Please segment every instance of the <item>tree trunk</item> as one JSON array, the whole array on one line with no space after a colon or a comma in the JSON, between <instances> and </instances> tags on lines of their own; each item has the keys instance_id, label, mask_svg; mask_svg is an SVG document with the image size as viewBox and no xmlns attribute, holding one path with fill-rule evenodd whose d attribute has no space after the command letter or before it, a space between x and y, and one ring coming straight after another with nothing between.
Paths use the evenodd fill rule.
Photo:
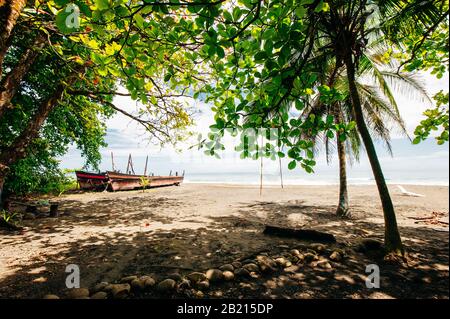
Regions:
<instances>
[{"instance_id":1,"label":"tree trunk","mask_svg":"<svg viewBox=\"0 0 450 319\"><path fill-rule=\"evenodd\" d=\"M389 192L377 155L374 145L364 119L362 109L360 98L357 89L355 79L355 66L351 55L347 54L345 58L345 62L347 71L347 75L349 90L358 130L362 138L372 169L375 178L383 209L385 225L385 245L386 253L404 256L404 251L400 235L397 224L394 207Z\"/></svg>"},{"instance_id":2,"label":"tree trunk","mask_svg":"<svg viewBox=\"0 0 450 319\"><path fill-rule=\"evenodd\" d=\"M42 33L36 37L31 46L24 53L13 70L10 71L2 80L0 86L0 119L7 108L11 108L11 101L17 91L19 87L21 82L27 73L39 54L39 53L45 44L45 35Z\"/></svg>"},{"instance_id":3,"label":"tree trunk","mask_svg":"<svg viewBox=\"0 0 450 319\"><path fill-rule=\"evenodd\" d=\"M2 68L3 60L6 54L10 41L10 36L13 29L20 15L26 4L27 0L4 0L0 2L0 79L2 75Z\"/></svg>"},{"instance_id":4,"label":"tree trunk","mask_svg":"<svg viewBox=\"0 0 450 319\"><path fill-rule=\"evenodd\" d=\"M3 166L0 163L0 212L4 207L4 203L3 196L4 198L3 188L6 177L7 171L8 171L7 167Z\"/></svg>"},{"instance_id":5,"label":"tree trunk","mask_svg":"<svg viewBox=\"0 0 450 319\"><path fill-rule=\"evenodd\" d=\"M350 215L349 205L348 198L347 181L346 168L346 155L345 146L344 142L339 139L339 136L337 136L337 144L339 164L339 201L336 213L338 217L349 217Z\"/></svg>"},{"instance_id":6,"label":"tree trunk","mask_svg":"<svg viewBox=\"0 0 450 319\"><path fill-rule=\"evenodd\" d=\"M9 147L0 152L0 189L3 189L5 179L9 170L10 166L26 156L26 149L34 139L38 136L40 129L50 113L58 104L63 95L66 88L74 83L79 77L79 73L75 71L64 81L61 81L57 87L53 95L41 103L36 113L22 132L13 142Z\"/></svg>"}]
</instances>

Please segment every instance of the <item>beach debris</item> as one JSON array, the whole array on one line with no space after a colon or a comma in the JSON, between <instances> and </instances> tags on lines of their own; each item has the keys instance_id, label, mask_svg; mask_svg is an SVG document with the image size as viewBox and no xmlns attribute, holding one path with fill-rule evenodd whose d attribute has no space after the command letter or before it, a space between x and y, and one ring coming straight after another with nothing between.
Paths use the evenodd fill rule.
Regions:
<instances>
[{"instance_id":1,"label":"beach debris","mask_svg":"<svg viewBox=\"0 0 450 319\"><path fill-rule=\"evenodd\" d=\"M221 281L223 278L223 273L221 270L217 269L209 269L206 273L206 277L209 281L214 282Z\"/></svg>"},{"instance_id":2,"label":"beach debris","mask_svg":"<svg viewBox=\"0 0 450 319\"><path fill-rule=\"evenodd\" d=\"M73 288L69 290L68 289L67 296L70 299L78 299L82 298L89 297L90 294L89 289L85 288Z\"/></svg>"},{"instance_id":3,"label":"beach debris","mask_svg":"<svg viewBox=\"0 0 450 319\"><path fill-rule=\"evenodd\" d=\"M432 212L431 216L421 217L407 217L410 219L416 220L415 222L416 224L423 223L429 225L447 226L450 224L447 222L440 219L448 214L444 212Z\"/></svg>"},{"instance_id":4,"label":"beach debris","mask_svg":"<svg viewBox=\"0 0 450 319\"><path fill-rule=\"evenodd\" d=\"M332 242L332 243L336 242L335 237L331 234L318 231L314 230L304 229L297 229L280 227L274 226L266 225L263 233L267 235L272 235L282 237L287 237L294 238L302 240L311 240L323 242Z\"/></svg>"},{"instance_id":5,"label":"beach debris","mask_svg":"<svg viewBox=\"0 0 450 319\"><path fill-rule=\"evenodd\" d=\"M419 197L425 197L425 195L419 194L412 192L407 191L403 186L399 185L396 186L400 189L402 195L404 196Z\"/></svg>"}]
</instances>

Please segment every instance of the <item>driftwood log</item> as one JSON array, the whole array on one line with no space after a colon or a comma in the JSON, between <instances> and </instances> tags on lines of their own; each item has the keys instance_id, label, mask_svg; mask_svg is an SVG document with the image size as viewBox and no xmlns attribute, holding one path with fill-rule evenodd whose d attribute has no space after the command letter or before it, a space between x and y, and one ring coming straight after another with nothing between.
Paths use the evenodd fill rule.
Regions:
<instances>
[{"instance_id":1,"label":"driftwood log","mask_svg":"<svg viewBox=\"0 0 450 319\"><path fill-rule=\"evenodd\" d=\"M266 225L263 233L267 235L272 235L280 237L294 238L302 240L308 240L322 242L328 242L332 243L336 242L335 237L331 234L314 230L285 228L281 227Z\"/></svg>"}]
</instances>

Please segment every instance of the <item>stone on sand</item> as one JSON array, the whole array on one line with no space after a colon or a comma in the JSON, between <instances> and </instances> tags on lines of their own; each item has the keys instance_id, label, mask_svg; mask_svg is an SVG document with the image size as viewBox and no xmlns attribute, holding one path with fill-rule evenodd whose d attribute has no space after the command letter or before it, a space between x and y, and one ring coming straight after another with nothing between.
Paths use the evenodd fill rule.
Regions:
<instances>
[{"instance_id":1,"label":"stone on sand","mask_svg":"<svg viewBox=\"0 0 450 319\"><path fill-rule=\"evenodd\" d=\"M185 277L187 278L192 282L198 282L207 279L204 273L196 272L194 272L189 274Z\"/></svg>"},{"instance_id":2,"label":"stone on sand","mask_svg":"<svg viewBox=\"0 0 450 319\"><path fill-rule=\"evenodd\" d=\"M233 280L235 276L233 272L229 271L224 271L223 273L223 277L225 281L231 281Z\"/></svg>"},{"instance_id":3,"label":"stone on sand","mask_svg":"<svg viewBox=\"0 0 450 319\"><path fill-rule=\"evenodd\" d=\"M340 252L338 251L333 251L331 255L330 254L329 259L334 261L338 262L342 260L342 256Z\"/></svg>"},{"instance_id":4,"label":"stone on sand","mask_svg":"<svg viewBox=\"0 0 450 319\"><path fill-rule=\"evenodd\" d=\"M133 280L132 280L130 284L130 285L132 289L137 291L141 291L145 289L145 281L140 279L141 278L137 278Z\"/></svg>"},{"instance_id":5,"label":"stone on sand","mask_svg":"<svg viewBox=\"0 0 450 319\"><path fill-rule=\"evenodd\" d=\"M266 256L262 255L256 257L257 261L258 264L262 272L267 273L276 271L277 267L277 263L272 259Z\"/></svg>"},{"instance_id":6,"label":"stone on sand","mask_svg":"<svg viewBox=\"0 0 450 319\"><path fill-rule=\"evenodd\" d=\"M176 289L176 281L170 278L168 278L158 283L157 287L159 291L164 292L170 292Z\"/></svg>"},{"instance_id":7,"label":"stone on sand","mask_svg":"<svg viewBox=\"0 0 450 319\"><path fill-rule=\"evenodd\" d=\"M206 278L211 282L217 282L222 280L223 278L223 273L221 270L217 269L209 269L206 273Z\"/></svg>"},{"instance_id":8,"label":"stone on sand","mask_svg":"<svg viewBox=\"0 0 450 319\"><path fill-rule=\"evenodd\" d=\"M239 269L235 269L234 274L239 277L248 277L250 276L250 272L247 269L243 268L237 268Z\"/></svg>"},{"instance_id":9,"label":"stone on sand","mask_svg":"<svg viewBox=\"0 0 450 319\"><path fill-rule=\"evenodd\" d=\"M201 290L205 290L209 289L210 285L208 280L203 280L201 281L196 283L196 285L195 285L197 289Z\"/></svg>"},{"instance_id":10,"label":"stone on sand","mask_svg":"<svg viewBox=\"0 0 450 319\"><path fill-rule=\"evenodd\" d=\"M89 290L86 288L73 288L68 291L67 296L70 299L78 299L86 297L89 297Z\"/></svg>"},{"instance_id":11,"label":"stone on sand","mask_svg":"<svg viewBox=\"0 0 450 319\"><path fill-rule=\"evenodd\" d=\"M187 279L185 278L180 282L179 287L181 289L190 289L191 287L191 282Z\"/></svg>"},{"instance_id":12,"label":"stone on sand","mask_svg":"<svg viewBox=\"0 0 450 319\"><path fill-rule=\"evenodd\" d=\"M101 291L102 291L110 284L107 282L101 282L97 284L91 289L91 293L95 293Z\"/></svg>"},{"instance_id":13,"label":"stone on sand","mask_svg":"<svg viewBox=\"0 0 450 319\"><path fill-rule=\"evenodd\" d=\"M243 268L250 272L259 272L260 270L258 266L254 263L248 263L243 266Z\"/></svg>"},{"instance_id":14,"label":"stone on sand","mask_svg":"<svg viewBox=\"0 0 450 319\"><path fill-rule=\"evenodd\" d=\"M242 263L238 261L235 261L230 264L234 267L234 269L240 268L242 267Z\"/></svg>"},{"instance_id":15,"label":"stone on sand","mask_svg":"<svg viewBox=\"0 0 450 319\"><path fill-rule=\"evenodd\" d=\"M122 299L126 297L130 292L131 288L130 284L126 283L121 283L123 284L112 284L110 288L109 287L105 288L105 290L109 289L112 295L114 299Z\"/></svg>"},{"instance_id":16,"label":"stone on sand","mask_svg":"<svg viewBox=\"0 0 450 319\"><path fill-rule=\"evenodd\" d=\"M107 299L108 294L107 293L103 291L98 291L100 292L97 292L90 297L92 299Z\"/></svg>"},{"instance_id":17,"label":"stone on sand","mask_svg":"<svg viewBox=\"0 0 450 319\"><path fill-rule=\"evenodd\" d=\"M176 282L180 282L183 278L182 277L179 273L172 273L167 276L167 277L176 281Z\"/></svg>"},{"instance_id":18,"label":"stone on sand","mask_svg":"<svg viewBox=\"0 0 450 319\"><path fill-rule=\"evenodd\" d=\"M234 266L230 264L224 264L226 265L221 265L223 266L219 267L220 270L225 271L230 271L230 272L234 271Z\"/></svg>"},{"instance_id":19,"label":"stone on sand","mask_svg":"<svg viewBox=\"0 0 450 319\"><path fill-rule=\"evenodd\" d=\"M121 278L120 283L130 283L134 280L138 278L138 277L134 275L132 276L128 276Z\"/></svg>"},{"instance_id":20,"label":"stone on sand","mask_svg":"<svg viewBox=\"0 0 450 319\"><path fill-rule=\"evenodd\" d=\"M139 278L144 282L144 288L147 289L151 288L152 287L156 284L156 280L153 277L149 276L143 276Z\"/></svg>"}]
</instances>

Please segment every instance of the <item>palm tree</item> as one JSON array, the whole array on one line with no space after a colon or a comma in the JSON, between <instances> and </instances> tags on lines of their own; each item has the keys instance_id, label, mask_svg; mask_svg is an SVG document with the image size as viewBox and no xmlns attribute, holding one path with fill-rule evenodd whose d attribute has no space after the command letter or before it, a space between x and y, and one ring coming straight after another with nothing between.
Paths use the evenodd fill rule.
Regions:
<instances>
[{"instance_id":1,"label":"palm tree","mask_svg":"<svg viewBox=\"0 0 450 319\"><path fill-rule=\"evenodd\" d=\"M366 50L368 42L380 38L388 39L400 48L403 40L410 34L429 34L434 29L436 24L442 22L442 16L449 15L441 9L443 1L438 0L430 1L356 0L350 1L334 0L327 2L329 6L327 14L321 16L317 24L327 39L330 59L334 59L336 65L344 65L346 70L346 81L352 113L358 129L359 135L365 147L379 193L383 209L385 228L384 242L386 254L392 256L404 256L404 250L397 224L395 212L392 201L364 113L364 97L358 87L357 76L363 54Z\"/></svg>"},{"instance_id":2,"label":"palm tree","mask_svg":"<svg viewBox=\"0 0 450 319\"><path fill-rule=\"evenodd\" d=\"M411 95L416 95L423 101L427 101L431 103L426 91L422 84L414 74L403 72L397 73L398 67L392 62L384 63L382 53L386 51L379 44L377 50L371 50L362 56L357 81L358 92L362 99L362 104L364 115L372 136L383 141L389 153L393 155L390 140L390 128L386 124L391 124L403 134L409 137L399 111L393 91L397 91ZM304 120L312 114L319 116L333 116L336 123L348 124L356 120L352 109L346 82L345 70L335 71L337 66L330 66L331 71L328 76L328 82L334 82L334 88L346 96L344 100L335 102L331 105L320 102L320 96L315 96L313 103L308 103L301 115ZM347 184L347 159L359 161L360 150L362 146L359 130L351 130L345 141L343 135L337 135L335 140L339 165L339 199L336 214L341 217L350 217ZM316 153L319 149L321 141L324 145L327 161L331 163L332 151L332 138L326 134L302 136L314 142Z\"/></svg>"}]
</instances>

